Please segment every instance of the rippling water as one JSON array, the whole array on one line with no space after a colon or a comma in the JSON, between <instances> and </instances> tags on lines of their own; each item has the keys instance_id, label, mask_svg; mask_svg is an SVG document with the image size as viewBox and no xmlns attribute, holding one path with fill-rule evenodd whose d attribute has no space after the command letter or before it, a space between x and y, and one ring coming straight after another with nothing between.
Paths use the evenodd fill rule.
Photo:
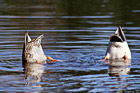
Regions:
<instances>
[{"instance_id":1,"label":"rippling water","mask_svg":"<svg viewBox=\"0 0 140 93\"><path fill-rule=\"evenodd\" d=\"M7 92L33 92L38 93L42 92L53 93L90 92L88 93L97 92L140 92L140 62L139 58L140 52L140 24L139 26L140 18L140 1L133 0L118 0L116 1L104 0L41 0L43 1L36 0L1 0L0 3L0 69L0 91ZM56 62L52 64L27 64L22 67L22 62L21 58L22 54L22 48L24 41L24 32L27 30L32 38L37 38L39 35L44 34L44 37L42 41L42 44L45 54L54 58L63 60L63 62ZM110 65L103 61L98 61L104 58L106 49L108 45L109 40L109 36L114 33L118 25L121 25L125 34L130 48L132 53L132 58L131 62L126 63L122 62L110 62Z\"/></svg>"}]
</instances>

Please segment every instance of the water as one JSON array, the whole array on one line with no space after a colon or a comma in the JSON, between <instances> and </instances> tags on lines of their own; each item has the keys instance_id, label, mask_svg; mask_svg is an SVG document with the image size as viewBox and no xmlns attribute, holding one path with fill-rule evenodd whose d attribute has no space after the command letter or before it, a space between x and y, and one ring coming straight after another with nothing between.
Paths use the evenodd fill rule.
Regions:
<instances>
[{"instance_id":1,"label":"water","mask_svg":"<svg viewBox=\"0 0 140 93\"><path fill-rule=\"evenodd\" d=\"M140 41L139 43L140 35L140 24L139 26L140 18L139 20L140 12L140 1L132 0L118 0L116 1L106 0L44 0L1 0L0 3L0 69L0 92L19 92L21 93L26 92L31 92L38 93L42 92L53 93L67 93L90 92L88 93L97 92L136 92L140 92L140 62L139 58L140 52ZM119 62L120 66L111 66L117 63L106 64L104 61L98 61L104 58L106 49L108 45L109 40L109 36L114 33L118 25L121 25L125 34L130 48L132 53L132 58L131 62L125 63ZM22 65L22 48L24 41L24 32L28 30L31 37L35 38L44 33L44 37L42 41L42 44L45 54L54 58L63 60L63 62L55 62L52 64L26 64L24 69Z\"/></svg>"}]
</instances>

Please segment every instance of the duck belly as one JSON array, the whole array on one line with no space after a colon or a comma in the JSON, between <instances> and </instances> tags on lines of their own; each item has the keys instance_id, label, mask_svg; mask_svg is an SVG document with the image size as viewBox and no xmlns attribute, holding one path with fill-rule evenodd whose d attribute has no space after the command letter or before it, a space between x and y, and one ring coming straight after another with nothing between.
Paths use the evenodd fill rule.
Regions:
<instances>
[{"instance_id":1,"label":"duck belly","mask_svg":"<svg viewBox=\"0 0 140 93\"><path fill-rule=\"evenodd\" d=\"M44 53L44 52L41 46L37 47L39 46L34 46L32 50L32 52L34 59L39 60L37 61L42 62L46 60L47 59L45 54Z\"/></svg>"},{"instance_id":2,"label":"duck belly","mask_svg":"<svg viewBox=\"0 0 140 93\"><path fill-rule=\"evenodd\" d=\"M131 52L127 43L128 42L110 42L107 50L106 55L110 56L109 57L109 59L118 59L119 57L119 59L124 57L125 54L127 57L127 59L131 59Z\"/></svg>"},{"instance_id":3,"label":"duck belly","mask_svg":"<svg viewBox=\"0 0 140 93\"><path fill-rule=\"evenodd\" d=\"M111 47L109 52L110 56L110 59L119 59L124 57L125 53L125 49L124 49L120 47Z\"/></svg>"},{"instance_id":4,"label":"duck belly","mask_svg":"<svg viewBox=\"0 0 140 93\"><path fill-rule=\"evenodd\" d=\"M30 47L26 49L25 54L25 60L28 62L33 63L37 61L42 62L46 60L47 59L45 54L44 54L43 50L41 46L34 46L30 49L29 50Z\"/></svg>"}]
</instances>

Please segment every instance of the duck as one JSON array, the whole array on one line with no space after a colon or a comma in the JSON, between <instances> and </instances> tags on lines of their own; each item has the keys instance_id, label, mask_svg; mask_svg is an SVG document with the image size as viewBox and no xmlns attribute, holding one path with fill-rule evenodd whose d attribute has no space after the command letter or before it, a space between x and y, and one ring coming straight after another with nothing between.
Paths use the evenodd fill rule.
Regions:
<instances>
[{"instance_id":1,"label":"duck","mask_svg":"<svg viewBox=\"0 0 140 93\"><path fill-rule=\"evenodd\" d=\"M52 61L47 61L50 62L59 61L57 60L56 60L48 56L46 56L43 50L41 45L41 41L43 37L43 34L39 36L39 37L35 39L31 39L31 37L29 35L27 30L25 33L25 39L23 47L22 57L22 61L24 62L33 63L38 63L39 64L44 62L48 59Z\"/></svg>"},{"instance_id":2,"label":"duck","mask_svg":"<svg viewBox=\"0 0 140 93\"><path fill-rule=\"evenodd\" d=\"M110 38L107 50L106 49L105 60L118 59L130 60L131 58L131 52L128 45L125 35L122 30L121 26L118 26L117 30L116 31L114 35L113 33L110 37Z\"/></svg>"}]
</instances>

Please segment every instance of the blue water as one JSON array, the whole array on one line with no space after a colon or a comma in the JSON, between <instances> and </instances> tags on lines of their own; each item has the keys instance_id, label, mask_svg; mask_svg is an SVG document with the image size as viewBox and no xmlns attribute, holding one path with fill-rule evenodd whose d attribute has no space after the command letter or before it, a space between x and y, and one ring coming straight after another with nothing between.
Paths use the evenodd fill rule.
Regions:
<instances>
[{"instance_id":1,"label":"blue water","mask_svg":"<svg viewBox=\"0 0 140 93\"><path fill-rule=\"evenodd\" d=\"M2 0L0 4L0 59L0 92L32 92L41 93L45 92L50 93L69 93L76 92L74 93L89 92L89 93L96 92L111 92L115 93L130 92L140 92L140 62L139 58L140 52L140 27L139 23L140 9L140 1L122 0L115 1L103 0L82 0L84 1L76 0L77 1L71 0L41 0L43 1L33 0L28 1L20 0ZM108 45L110 35L113 34L120 24L126 36L132 54L132 58L131 62L123 63L125 62L120 62L108 64L104 61L99 61L104 59L106 50ZM44 34L44 37L42 41L42 46L44 51L47 56L51 56L55 59L60 59L64 62L55 62L51 64L27 64L26 66L22 65L22 51L24 40L24 31L28 31L32 39L33 38L37 38L39 35Z\"/></svg>"}]
</instances>

